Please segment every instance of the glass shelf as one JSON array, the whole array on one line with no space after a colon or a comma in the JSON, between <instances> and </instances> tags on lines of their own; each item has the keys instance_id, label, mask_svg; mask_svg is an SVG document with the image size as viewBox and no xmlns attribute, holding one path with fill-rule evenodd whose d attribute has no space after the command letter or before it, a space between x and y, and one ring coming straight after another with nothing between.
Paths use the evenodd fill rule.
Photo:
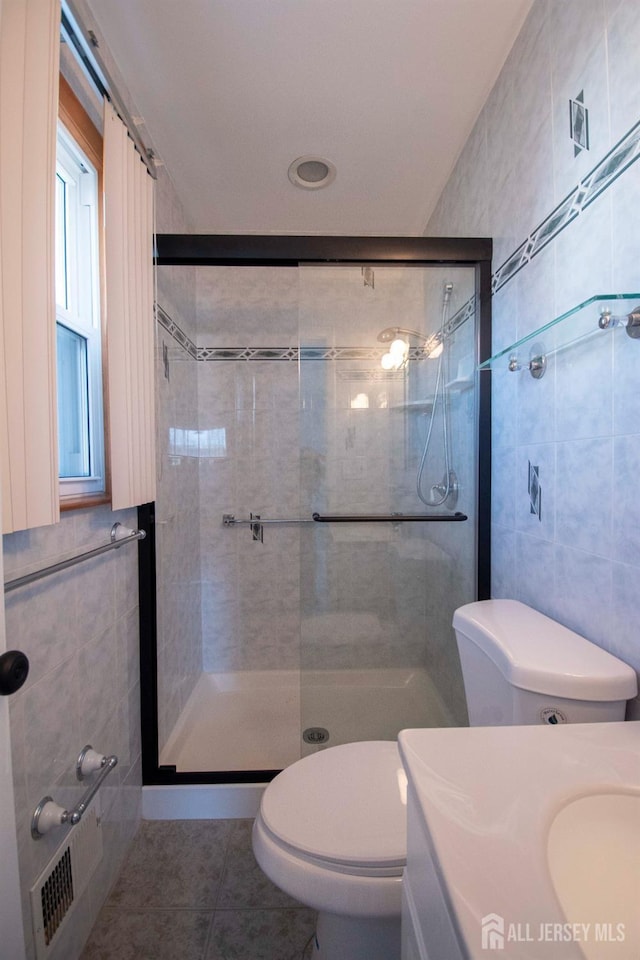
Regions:
<instances>
[{"instance_id":1,"label":"glass shelf","mask_svg":"<svg viewBox=\"0 0 640 960\"><path fill-rule=\"evenodd\" d=\"M640 338L640 322L625 323L632 311L635 318L640 311L634 311L634 306L640 306L640 293L596 295L586 300L496 353L478 366L479 370L495 369L500 366L499 361L504 359L510 371L528 367L532 375L540 378L544 373L545 358L565 348L592 336L602 337L617 326L626 325L629 336L635 339ZM600 322L606 322L606 312L611 315L610 321L603 327ZM523 349L526 344L531 344L528 351ZM620 306L616 308L615 302L619 302Z\"/></svg>"}]
</instances>

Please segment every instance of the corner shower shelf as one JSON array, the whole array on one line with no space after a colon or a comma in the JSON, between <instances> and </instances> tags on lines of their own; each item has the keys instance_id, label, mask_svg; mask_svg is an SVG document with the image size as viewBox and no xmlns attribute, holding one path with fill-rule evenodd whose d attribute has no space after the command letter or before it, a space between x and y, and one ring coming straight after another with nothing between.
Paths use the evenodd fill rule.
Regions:
<instances>
[{"instance_id":1,"label":"corner shower shelf","mask_svg":"<svg viewBox=\"0 0 640 960\"><path fill-rule=\"evenodd\" d=\"M415 400L394 404L392 405L391 409L401 412L425 414L431 413L433 407L434 399L433 397L428 397L421 400Z\"/></svg>"},{"instance_id":2,"label":"corner shower shelf","mask_svg":"<svg viewBox=\"0 0 640 960\"><path fill-rule=\"evenodd\" d=\"M424 414L430 414L433 408L434 402L434 397L433 396L418 400L412 400L392 405L391 409L401 412ZM460 394L475 387L475 381L471 378L462 378L458 377L445 384L445 388L450 395Z\"/></svg>"},{"instance_id":3,"label":"corner shower shelf","mask_svg":"<svg viewBox=\"0 0 640 960\"><path fill-rule=\"evenodd\" d=\"M546 358L568 347L593 337L598 338L607 334L613 327L624 326L629 337L633 339L640 339L640 293L594 295L496 353L478 366L479 370L499 369L505 366L510 370L529 369L531 375L538 379L543 376L546 368ZM529 350L524 348L530 343Z\"/></svg>"},{"instance_id":4,"label":"corner shower shelf","mask_svg":"<svg viewBox=\"0 0 640 960\"><path fill-rule=\"evenodd\" d=\"M457 394L465 392L475 387L475 382L473 378L461 377L457 377L445 384L445 389L449 391L450 394Z\"/></svg>"}]
</instances>

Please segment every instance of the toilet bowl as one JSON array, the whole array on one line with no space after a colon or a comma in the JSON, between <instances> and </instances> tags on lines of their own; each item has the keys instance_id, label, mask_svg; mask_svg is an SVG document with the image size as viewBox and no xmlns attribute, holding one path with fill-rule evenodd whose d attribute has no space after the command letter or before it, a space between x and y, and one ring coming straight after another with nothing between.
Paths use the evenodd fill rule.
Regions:
<instances>
[{"instance_id":1,"label":"toilet bowl","mask_svg":"<svg viewBox=\"0 0 640 960\"><path fill-rule=\"evenodd\" d=\"M317 910L319 916L313 952L314 960L388 960L398 955L400 937L401 879L406 860L406 779L395 741L364 741L337 746L306 757L282 771L267 788L253 830L253 846L258 863L274 883L297 900Z\"/></svg>"},{"instance_id":2,"label":"toilet bowl","mask_svg":"<svg viewBox=\"0 0 640 960\"><path fill-rule=\"evenodd\" d=\"M253 829L253 846L257 862L270 879L291 896L319 912L312 952L312 960L400 960L401 882L406 859L406 780L395 741L366 741L332 747L303 758L281 772L266 788ZM637 694L637 675L628 665L554 621L517 601L496 600L472 603L456 610L453 623L460 655L471 726L623 720L627 700Z\"/></svg>"}]
</instances>

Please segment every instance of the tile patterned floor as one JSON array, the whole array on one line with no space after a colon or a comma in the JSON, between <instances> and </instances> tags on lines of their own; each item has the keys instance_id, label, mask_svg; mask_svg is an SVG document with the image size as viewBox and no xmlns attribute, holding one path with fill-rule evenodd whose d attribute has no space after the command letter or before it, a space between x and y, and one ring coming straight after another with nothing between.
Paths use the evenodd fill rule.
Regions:
<instances>
[{"instance_id":1,"label":"tile patterned floor","mask_svg":"<svg viewBox=\"0 0 640 960\"><path fill-rule=\"evenodd\" d=\"M118 880L98 918L80 960L266 960L305 960L315 925L315 913L284 894L270 882L257 865L251 849L251 820L215 820L211 821L151 821L142 823Z\"/></svg>"}]
</instances>

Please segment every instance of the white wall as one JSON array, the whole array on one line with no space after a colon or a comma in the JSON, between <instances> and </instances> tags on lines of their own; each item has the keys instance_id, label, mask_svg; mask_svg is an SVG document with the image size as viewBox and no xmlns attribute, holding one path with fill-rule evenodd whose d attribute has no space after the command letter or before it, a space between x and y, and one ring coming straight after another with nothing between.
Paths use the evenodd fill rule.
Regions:
<instances>
[{"instance_id":1,"label":"white wall","mask_svg":"<svg viewBox=\"0 0 640 960\"><path fill-rule=\"evenodd\" d=\"M526 371L511 375L503 365L493 374L493 596L518 598L563 622L640 669L638 568L640 564L640 499L636 491L640 469L640 341L631 341L622 330L591 338L586 345L570 348L551 358L545 379L535 382ZM494 237L494 270L500 267L578 184L640 120L640 88L634 63L640 41L640 21L637 0L537 0L452 174L425 232L429 235L482 235ZM640 203L640 162L628 167L587 207L576 197L578 215L496 292L493 299L494 349L502 348L594 294L640 291L637 220ZM582 92L589 112L590 146L576 157L569 135L569 101ZM543 508L541 521L531 513L527 486L529 461L539 466ZM592 307L594 325L599 313Z\"/></svg>"}]
</instances>

